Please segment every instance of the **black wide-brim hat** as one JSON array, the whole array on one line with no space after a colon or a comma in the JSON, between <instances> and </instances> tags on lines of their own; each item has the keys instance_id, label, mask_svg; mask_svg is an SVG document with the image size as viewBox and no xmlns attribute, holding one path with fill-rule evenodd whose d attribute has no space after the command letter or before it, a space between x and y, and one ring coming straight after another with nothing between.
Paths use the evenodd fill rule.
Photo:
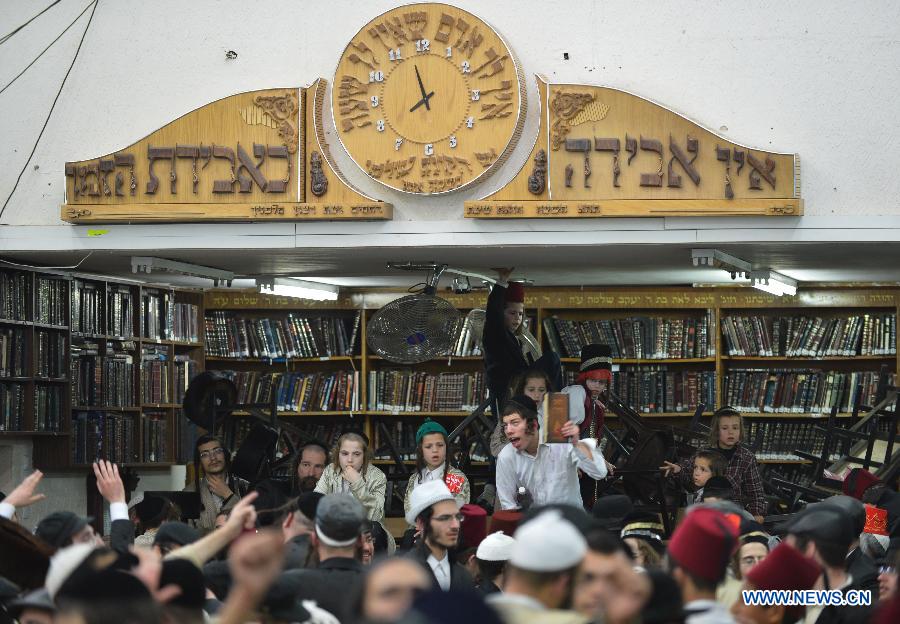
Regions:
<instances>
[{"instance_id":1,"label":"black wide-brim hat","mask_svg":"<svg viewBox=\"0 0 900 624\"><path fill-rule=\"evenodd\" d=\"M581 351L581 360L578 372L583 373L595 370L601 370L612 371L612 351L609 345L603 344L588 344L583 347Z\"/></svg>"},{"instance_id":2,"label":"black wide-brim hat","mask_svg":"<svg viewBox=\"0 0 900 624\"><path fill-rule=\"evenodd\" d=\"M638 511L634 511L626 516L623 520L624 525L620 534L620 538L624 539L629 537L642 540L647 543L658 552L661 553L666 549L663 540L665 533L665 528L660 519L658 514Z\"/></svg>"}]
</instances>

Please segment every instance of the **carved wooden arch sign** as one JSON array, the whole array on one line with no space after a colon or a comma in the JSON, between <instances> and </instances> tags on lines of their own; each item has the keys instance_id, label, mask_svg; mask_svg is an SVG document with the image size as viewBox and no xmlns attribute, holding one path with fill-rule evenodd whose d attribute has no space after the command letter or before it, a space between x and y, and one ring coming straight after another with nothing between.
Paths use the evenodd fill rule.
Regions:
<instances>
[{"instance_id":1,"label":"carved wooden arch sign","mask_svg":"<svg viewBox=\"0 0 900 624\"><path fill-rule=\"evenodd\" d=\"M332 220L383 220L392 218L392 206L362 194L345 179L330 155L321 118L326 82L320 79L309 88L268 89L237 94L213 102L180 117L124 149L95 159L65 163L66 200L61 209L61 219L73 223L109 223Z\"/></svg>"},{"instance_id":2,"label":"carved wooden arch sign","mask_svg":"<svg viewBox=\"0 0 900 624\"><path fill-rule=\"evenodd\" d=\"M528 160L513 180L496 192L480 200L464 202L466 218L560 218L694 216L802 216L799 156L753 149L725 139L695 123L651 101L614 88L574 84L553 84L537 75L541 111L539 132Z\"/></svg>"}]
</instances>

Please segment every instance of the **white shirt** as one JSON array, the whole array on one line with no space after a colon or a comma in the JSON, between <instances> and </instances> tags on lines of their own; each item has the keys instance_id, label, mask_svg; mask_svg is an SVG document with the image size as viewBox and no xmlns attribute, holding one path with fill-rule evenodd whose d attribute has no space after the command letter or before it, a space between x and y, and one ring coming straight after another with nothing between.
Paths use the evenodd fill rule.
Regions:
<instances>
[{"instance_id":1,"label":"white shirt","mask_svg":"<svg viewBox=\"0 0 900 624\"><path fill-rule=\"evenodd\" d=\"M569 444L545 443L539 444L535 457L522 450L517 450L510 444L504 447L498 456L496 468L496 487L502 510L518 508L516 494L519 487L524 486L532 496L535 505L563 503L579 507L583 506L578 479L578 470L595 479L603 479L608 473L603 455L596 449L596 440L589 438L580 441L591 449L591 457L587 459L575 445Z\"/></svg>"},{"instance_id":2,"label":"white shirt","mask_svg":"<svg viewBox=\"0 0 900 624\"><path fill-rule=\"evenodd\" d=\"M446 551L443 559L439 561L431 554L428 556L427 561L433 572L437 580L439 585L443 591L449 591L451 582L449 557Z\"/></svg>"},{"instance_id":3,"label":"white shirt","mask_svg":"<svg viewBox=\"0 0 900 624\"><path fill-rule=\"evenodd\" d=\"M735 621L728 608L721 604L713 600L694 600L684 605L684 610L687 615L685 620L686 624L734 624Z\"/></svg>"},{"instance_id":4,"label":"white shirt","mask_svg":"<svg viewBox=\"0 0 900 624\"><path fill-rule=\"evenodd\" d=\"M413 487L414 489L424 483L431 481L439 481L443 480L444 463L431 471L426 467L420 471L420 475L421 479L415 479Z\"/></svg>"}]
</instances>

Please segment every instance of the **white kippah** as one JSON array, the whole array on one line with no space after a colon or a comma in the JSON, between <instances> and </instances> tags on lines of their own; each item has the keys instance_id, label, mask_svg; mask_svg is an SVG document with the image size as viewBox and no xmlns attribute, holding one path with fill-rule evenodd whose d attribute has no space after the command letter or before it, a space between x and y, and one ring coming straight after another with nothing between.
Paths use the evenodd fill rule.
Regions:
<instances>
[{"instance_id":1,"label":"white kippah","mask_svg":"<svg viewBox=\"0 0 900 624\"><path fill-rule=\"evenodd\" d=\"M515 541L512 537L505 535L501 530L485 537L479 545L476 552L476 557L484 561L509 561Z\"/></svg>"},{"instance_id":2,"label":"white kippah","mask_svg":"<svg viewBox=\"0 0 900 624\"><path fill-rule=\"evenodd\" d=\"M57 592L69 577L87 558L96 546L92 544L79 543L60 549L51 557L48 571L45 580L45 587L53 600Z\"/></svg>"},{"instance_id":3,"label":"white kippah","mask_svg":"<svg viewBox=\"0 0 900 624\"><path fill-rule=\"evenodd\" d=\"M409 510L406 514L405 518L410 525L415 525L416 519L424 510L436 503L446 500L455 500L443 480L435 480L420 484L415 487L410 498L411 502L411 506Z\"/></svg>"},{"instance_id":4,"label":"white kippah","mask_svg":"<svg viewBox=\"0 0 900 624\"><path fill-rule=\"evenodd\" d=\"M515 542L509 562L517 568L535 572L556 572L569 569L579 564L584 557L587 550L587 544L581 533L557 510L547 510L519 527L515 533Z\"/></svg>"}]
</instances>

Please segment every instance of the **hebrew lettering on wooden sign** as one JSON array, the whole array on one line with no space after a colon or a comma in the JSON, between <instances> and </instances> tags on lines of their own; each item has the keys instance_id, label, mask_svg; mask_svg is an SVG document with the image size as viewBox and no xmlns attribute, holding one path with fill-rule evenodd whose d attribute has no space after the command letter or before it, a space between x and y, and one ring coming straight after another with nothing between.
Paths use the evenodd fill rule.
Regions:
<instances>
[{"instance_id":1,"label":"hebrew lettering on wooden sign","mask_svg":"<svg viewBox=\"0 0 900 624\"><path fill-rule=\"evenodd\" d=\"M475 218L522 218L629 216L760 215L801 216L803 203L799 196L799 156L758 150L730 141L653 102L616 89L576 84L551 84L538 75L541 106L540 126L531 155L516 177L503 188L481 200L465 201L465 216ZM546 185L535 184L533 163L540 162L539 153L546 159Z\"/></svg>"}]
</instances>

